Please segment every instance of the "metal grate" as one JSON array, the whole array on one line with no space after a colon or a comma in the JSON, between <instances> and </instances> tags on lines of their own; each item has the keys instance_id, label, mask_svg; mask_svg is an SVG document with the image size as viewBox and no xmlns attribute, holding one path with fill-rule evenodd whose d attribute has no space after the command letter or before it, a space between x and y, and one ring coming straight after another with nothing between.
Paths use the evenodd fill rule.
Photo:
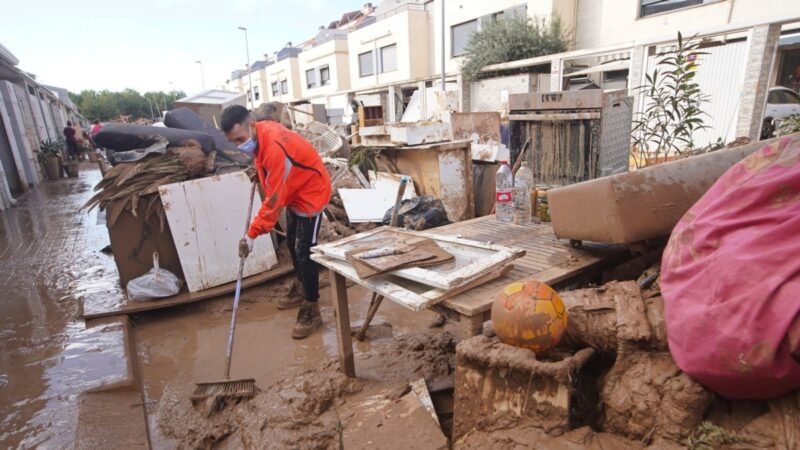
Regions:
<instances>
[{"instance_id":1,"label":"metal grate","mask_svg":"<svg viewBox=\"0 0 800 450\"><path fill-rule=\"evenodd\" d=\"M604 99L602 113L599 160L599 176L602 177L627 172L629 163L629 156L631 141L632 106L633 98L622 95L607 94Z\"/></svg>"}]
</instances>

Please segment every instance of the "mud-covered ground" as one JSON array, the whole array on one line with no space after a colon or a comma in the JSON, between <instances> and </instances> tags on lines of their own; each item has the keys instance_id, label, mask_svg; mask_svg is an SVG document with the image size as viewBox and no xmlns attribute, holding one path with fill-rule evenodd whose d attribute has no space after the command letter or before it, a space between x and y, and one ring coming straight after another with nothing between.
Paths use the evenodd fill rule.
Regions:
<instances>
[{"instance_id":1,"label":"mud-covered ground","mask_svg":"<svg viewBox=\"0 0 800 450\"><path fill-rule=\"evenodd\" d=\"M331 360L316 363L313 368L298 372L290 370L288 375L269 385L261 385L256 397L211 414L203 407L194 408L188 400L193 387L185 384L175 383L167 385L157 405L158 427L163 434L174 440L179 448L212 448L218 445L229 446L224 448L291 448L318 449L337 448L339 441L349 425L349 420L355 412L353 406L371 395L389 390L386 395L391 396L394 386L404 387L407 382L422 378L434 383L451 378L454 370L455 342L451 334L434 332L403 335L374 346L368 351L359 355L358 361L369 378L350 379L338 372L338 363ZM417 442L425 441L425 436L415 436Z\"/></svg>"},{"instance_id":2,"label":"mud-covered ground","mask_svg":"<svg viewBox=\"0 0 800 450\"><path fill-rule=\"evenodd\" d=\"M273 414L263 408L289 392L291 403L298 405L318 400L294 400L305 395L302 386L330 386L323 395L362 389L377 381L384 384L399 380L452 378L455 344L447 329L428 330L436 315L431 312L411 312L391 302L384 302L375 317L365 342L354 341L357 374L360 381L352 383L338 373L335 328L328 287L322 288L320 303L324 323L322 328L304 340L293 340L290 335L298 310L278 311L274 303L279 297L288 295L292 282L291 277L243 291L231 370L231 378L255 378L257 386L262 392L254 399L213 419L221 427L206 436L189 433L186 424L198 424L189 399L196 383L222 379L224 355L230 317L231 299L226 297L170 310L134 317L134 331L147 408L151 441L155 448L189 448L208 439L214 441L222 439L236 416L242 414ZM366 314L370 296L366 290L356 286L349 288L351 322L358 325ZM300 439L288 423L300 415L285 413L273 432L290 439ZM327 429L331 412L321 415L317 423L320 429ZM261 437L250 430L244 435ZM300 417L300 424L312 419Z\"/></svg>"}]
</instances>

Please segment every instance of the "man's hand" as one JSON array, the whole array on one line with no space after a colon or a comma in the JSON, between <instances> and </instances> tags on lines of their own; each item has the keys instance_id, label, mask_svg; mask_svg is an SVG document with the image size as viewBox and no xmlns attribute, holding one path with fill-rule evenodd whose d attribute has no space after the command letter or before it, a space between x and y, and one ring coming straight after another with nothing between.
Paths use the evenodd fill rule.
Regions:
<instances>
[{"instance_id":1,"label":"man's hand","mask_svg":"<svg viewBox=\"0 0 800 450\"><path fill-rule=\"evenodd\" d=\"M245 258L249 256L253 249L254 240L248 236L241 238L239 245L239 258Z\"/></svg>"},{"instance_id":2,"label":"man's hand","mask_svg":"<svg viewBox=\"0 0 800 450\"><path fill-rule=\"evenodd\" d=\"M251 182L257 182L258 180L258 175L256 170L255 167L249 166L245 171Z\"/></svg>"}]
</instances>

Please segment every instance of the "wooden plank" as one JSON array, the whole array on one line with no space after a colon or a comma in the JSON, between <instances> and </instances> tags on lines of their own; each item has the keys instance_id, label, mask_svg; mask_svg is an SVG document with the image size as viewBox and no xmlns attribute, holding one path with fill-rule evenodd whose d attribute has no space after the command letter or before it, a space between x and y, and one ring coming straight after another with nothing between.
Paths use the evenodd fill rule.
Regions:
<instances>
[{"instance_id":1,"label":"wooden plank","mask_svg":"<svg viewBox=\"0 0 800 450\"><path fill-rule=\"evenodd\" d=\"M344 261L318 254L313 254L312 259L333 272L337 272L346 278L392 301L413 311L420 311L443 301L448 298L464 293L482 284L501 277L511 270L511 266L497 267L477 279L471 280L468 284L451 290L435 289L419 293L411 290L399 284L394 280L387 280L381 275L365 280L361 279L351 265Z\"/></svg>"},{"instance_id":2,"label":"wooden plank","mask_svg":"<svg viewBox=\"0 0 800 450\"><path fill-rule=\"evenodd\" d=\"M340 369L348 377L355 378L355 371L354 358L350 325L350 320L346 281L342 275L331 269L330 274L331 291L333 295L334 317L336 325L337 341Z\"/></svg>"},{"instance_id":3,"label":"wooden plank","mask_svg":"<svg viewBox=\"0 0 800 450\"><path fill-rule=\"evenodd\" d=\"M431 298L436 296L438 302L440 302L474 289L478 288L484 284L506 275L511 272L514 266L513 263L500 268L497 268L477 278L462 286L442 293L441 290L432 290L422 295Z\"/></svg>"},{"instance_id":4,"label":"wooden plank","mask_svg":"<svg viewBox=\"0 0 800 450\"><path fill-rule=\"evenodd\" d=\"M558 284L586 273L614 260L626 250L618 246L594 243L586 243L582 248L572 248L553 236L551 225L544 223L524 227L497 222L492 215L475 219L471 221L448 225L430 231L437 233L467 234L472 229L490 230L497 235L506 237L496 240L504 245L517 247L526 250L526 255L514 261L514 269L504 276L447 299L438 306L449 309L466 316L478 316L488 311L498 290L512 281L533 277L550 284Z\"/></svg>"},{"instance_id":5,"label":"wooden plank","mask_svg":"<svg viewBox=\"0 0 800 450\"><path fill-rule=\"evenodd\" d=\"M220 286L193 293L184 291L173 297L158 300L140 301L134 301L128 300L123 303L115 305L93 305L90 298L84 301L82 317L87 320L125 314L125 315L134 314L188 304L234 293L236 282L232 282ZM294 272L293 265L288 262L279 265L270 270L242 279L242 289L253 287Z\"/></svg>"},{"instance_id":6,"label":"wooden plank","mask_svg":"<svg viewBox=\"0 0 800 450\"><path fill-rule=\"evenodd\" d=\"M456 264L462 264L455 267L451 264L426 268L415 267L402 269L391 272L392 275L446 290L457 288L471 280L491 271L495 267L501 266L513 260L524 256L524 250L496 245L447 235L423 232L413 232L394 229L387 227L382 227L335 242L315 247L313 251L341 261L346 261L346 254L352 244L359 241L377 238L379 234L389 231L394 234L416 237L426 237L434 240L444 249L456 256Z\"/></svg>"},{"instance_id":7,"label":"wooden plank","mask_svg":"<svg viewBox=\"0 0 800 450\"><path fill-rule=\"evenodd\" d=\"M363 280L359 277L354 268L345 261L339 260L317 253L311 255L312 260L329 269L342 275L349 280L383 296L413 311L420 311L434 303L419 294L384 279L382 275L372 277L367 280Z\"/></svg>"}]
</instances>

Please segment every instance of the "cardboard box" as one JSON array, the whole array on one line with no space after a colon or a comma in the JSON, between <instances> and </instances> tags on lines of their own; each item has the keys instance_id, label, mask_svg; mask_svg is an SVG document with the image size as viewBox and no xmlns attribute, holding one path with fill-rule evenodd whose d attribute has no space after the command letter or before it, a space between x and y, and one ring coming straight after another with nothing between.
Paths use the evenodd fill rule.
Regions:
<instances>
[{"instance_id":1,"label":"cardboard box","mask_svg":"<svg viewBox=\"0 0 800 450\"><path fill-rule=\"evenodd\" d=\"M639 242L668 235L687 210L734 164L768 144L769 141L754 143L679 160L631 172L598 179L550 190L547 194L554 232L558 238L567 239L618 243L622 244Z\"/></svg>"},{"instance_id":2,"label":"cardboard box","mask_svg":"<svg viewBox=\"0 0 800 450\"><path fill-rule=\"evenodd\" d=\"M153 266L152 258L153 252L159 252L159 266L176 275L180 279L184 279L178 254L168 224L165 218L163 231L161 231L159 218L154 214L146 221L141 217L136 217L126 210L119 217L112 228L108 228L113 255L118 269L121 284L124 288L129 281L148 272Z\"/></svg>"}]
</instances>

